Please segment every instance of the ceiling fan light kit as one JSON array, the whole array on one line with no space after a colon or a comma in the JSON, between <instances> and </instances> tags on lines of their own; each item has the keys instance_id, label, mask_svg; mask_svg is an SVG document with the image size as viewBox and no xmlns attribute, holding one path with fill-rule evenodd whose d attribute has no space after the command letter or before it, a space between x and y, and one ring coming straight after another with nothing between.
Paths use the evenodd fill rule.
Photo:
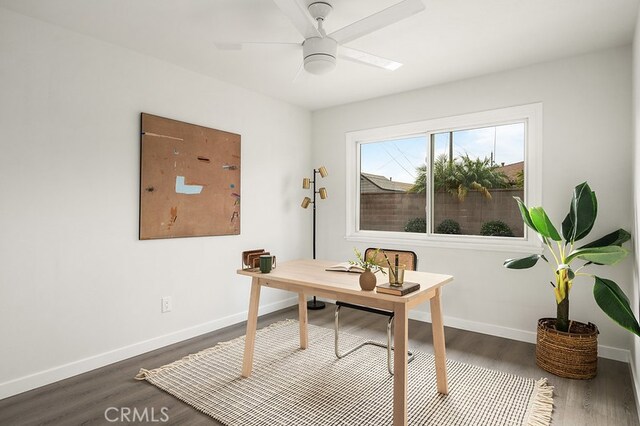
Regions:
<instances>
[{"instance_id":1,"label":"ceiling fan light kit","mask_svg":"<svg viewBox=\"0 0 640 426\"><path fill-rule=\"evenodd\" d=\"M320 75L328 73L334 69L336 65L337 43L336 41L328 37L321 38L319 37L305 39L303 46L304 68L307 72Z\"/></svg>"}]
</instances>

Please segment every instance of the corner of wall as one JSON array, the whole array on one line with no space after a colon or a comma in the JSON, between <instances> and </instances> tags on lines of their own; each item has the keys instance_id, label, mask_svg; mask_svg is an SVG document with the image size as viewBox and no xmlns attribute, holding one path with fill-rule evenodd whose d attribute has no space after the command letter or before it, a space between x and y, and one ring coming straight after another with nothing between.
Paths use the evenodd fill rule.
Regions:
<instances>
[{"instance_id":1,"label":"corner of wall","mask_svg":"<svg viewBox=\"0 0 640 426\"><path fill-rule=\"evenodd\" d=\"M638 263L640 258L640 245L637 239L640 228L640 151L637 147L640 142L640 120L639 116L640 106L640 14L640 10L636 18L636 27L633 42L632 54L633 58L632 66L633 116L632 123L634 128L633 149L633 204L634 216L632 233L633 237L632 241L634 258L633 273L633 279L631 297L632 306L637 318L640 306L640 268ZM639 417L640 417L640 338L633 336L629 358L629 365L632 378L634 395Z\"/></svg>"}]
</instances>

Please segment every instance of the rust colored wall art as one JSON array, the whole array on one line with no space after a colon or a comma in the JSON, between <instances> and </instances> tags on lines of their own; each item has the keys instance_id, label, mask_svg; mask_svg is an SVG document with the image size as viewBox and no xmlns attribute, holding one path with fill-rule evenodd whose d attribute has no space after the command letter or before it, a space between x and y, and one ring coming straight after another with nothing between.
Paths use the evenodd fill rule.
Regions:
<instances>
[{"instance_id":1,"label":"rust colored wall art","mask_svg":"<svg viewBox=\"0 0 640 426\"><path fill-rule=\"evenodd\" d=\"M241 135L141 113L141 167L140 190L140 221L139 238L143 240L149 239L240 234L240 173Z\"/></svg>"}]
</instances>

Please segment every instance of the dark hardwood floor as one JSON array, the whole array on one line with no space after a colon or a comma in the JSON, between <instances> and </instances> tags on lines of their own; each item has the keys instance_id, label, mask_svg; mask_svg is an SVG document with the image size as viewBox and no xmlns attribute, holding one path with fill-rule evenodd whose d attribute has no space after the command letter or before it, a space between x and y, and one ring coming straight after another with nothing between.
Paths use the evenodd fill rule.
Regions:
<instances>
[{"instance_id":1,"label":"dark hardwood floor","mask_svg":"<svg viewBox=\"0 0 640 426\"><path fill-rule=\"evenodd\" d=\"M219 423L146 382L133 380L140 368L153 368L169 363L182 357L245 334L243 323L185 341L15 396L0 401L0 425L53 425L138 424L151 423L162 424L215 425ZM531 344L445 327L447 357L459 361L532 378L547 377L551 385L555 386L553 424L572 426L639 425L629 366L623 363L600 358L597 378L586 381L562 379L545 372L535 366L535 347ZM341 313L341 329L348 333L385 340L386 321L379 316L359 311L344 309ZM409 328L410 348L432 352L430 324L410 320ZM332 329L334 306L329 303L326 309L309 312L309 323ZM259 328L286 318L297 318L297 308L293 307L259 318ZM118 419L129 411L128 418L132 421L134 410L148 422L108 422L104 412L111 407L115 407L106 413L110 420Z\"/></svg>"}]
</instances>

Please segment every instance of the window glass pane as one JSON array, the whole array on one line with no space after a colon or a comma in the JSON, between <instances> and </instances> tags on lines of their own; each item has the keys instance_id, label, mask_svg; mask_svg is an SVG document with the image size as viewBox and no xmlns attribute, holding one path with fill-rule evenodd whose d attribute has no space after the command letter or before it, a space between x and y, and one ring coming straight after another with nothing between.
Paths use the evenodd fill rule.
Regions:
<instances>
[{"instance_id":1,"label":"window glass pane","mask_svg":"<svg viewBox=\"0 0 640 426\"><path fill-rule=\"evenodd\" d=\"M525 126L524 122L511 124L446 132L432 135L433 158L432 162L433 214L432 229L434 233L447 234L479 235L509 237L524 237L523 223L513 196L524 198L524 154Z\"/></svg>"},{"instance_id":2,"label":"window glass pane","mask_svg":"<svg viewBox=\"0 0 640 426\"><path fill-rule=\"evenodd\" d=\"M424 187L424 173L419 173L420 168L425 169L424 163L428 144L424 135L405 138L365 143L360 144L360 217L359 230L368 230L404 232L406 228L410 232L426 232L426 192L415 190L417 179L422 175Z\"/></svg>"},{"instance_id":3,"label":"window glass pane","mask_svg":"<svg viewBox=\"0 0 640 426\"><path fill-rule=\"evenodd\" d=\"M348 175L354 177L346 182L347 205L346 209L347 239L351 241L394 244L403 241L419 246L484 249L507 248L525 252L542 247L540 241L524 227L514 196L522 198L527 205L539 205L541 201L541 129L542 103L532 104L360 130L346 133Z\"/></svg>"},{"instance_id":4,"label":"window glass pane","mask_svg":"<svg viewBox=\"0 0 640 426\"><path fill-rule=\"evenodd\" d=\"M433 147L433 155L432 153L433 158L444 155L448 158L450 154L449 148L450 148L449 138L451 133L447 132L445 133L434 134L433 137L434 144Z\"/></svg>"}]
</instances>

